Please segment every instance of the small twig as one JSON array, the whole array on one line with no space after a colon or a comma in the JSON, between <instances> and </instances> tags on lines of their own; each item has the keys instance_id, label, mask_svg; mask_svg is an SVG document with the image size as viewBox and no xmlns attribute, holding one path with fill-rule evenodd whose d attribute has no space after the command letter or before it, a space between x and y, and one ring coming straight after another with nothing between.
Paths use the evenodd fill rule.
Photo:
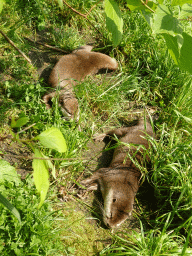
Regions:
<instances>
[{"instance_id":1,"label":"small twig","mask_svg":"<svg viewBox=\"0 0 192 256\"><path fill-rule=\"evenodd\" d=\"M44 157L46 158L40 157L36 157L24 155L20 155L6 154L0 153L1 156L7 156L16 158L27 159L31 160L35 159L44 160L48 160L61 161L65 160L72 161L77 160L77 158L52 158ZM86 161L90 158L78 158L81 160L86 160Z\"/></svg>"},{"instance_id":2,"label":"small twig","mask_svg":"<svg viewBox=\"0 0 192 256\"><path fill-rule=\"evenodd\" d=\"M187 21L192 22L192 19L191 18L188 18L184 19L177 19L179 20L183 20Z\"/></svg>"},{"instance_id":3,"label":"small twig","mask_svg":"<svg viewBox=\"0 0 192 256\"><path fill-rule=\"evenodd\" d=\"M29 129L35 125L37 124L35 123L31 125L22 130L16 133L19 134Z\"/></svg>"},{"instance_id":4,"label":"small twig","mask_svg":"<svg viewBox=\"0 0 192 256\"><path fill-rule=\"evenodd\" d=\"M79 182L79 181L82 177L84 174L84 170L78 178L77 177L76 183L74 183L70 188L69 186L69 190L73 189L77 182Z\"/></svg>"},{"instance_id":5,"label":"small twig","mask_svg":"<svg viewBox=\"0 0 192 256\"><path fill-rule=\"evenodd\" d=\"M72 11L83 17L87 19L86 15L83 14L79 12L72 7L66 2L63 0L64 4L68 6Z\"/></svg>"},{"instance_id":6,"label":"small twig","mask_svg":"<svg viewBox=\"0 0 192 256\"><path fill-rule=\"evenodd\" d=\"M101 0L96 4L91 7L89 11L85 14L83 14L79 12L68 4L68 3L63 0L64 4L65 4L74 12L80 15L81 16L82 16L87 19L87 17L90 13L97 5L97 4L101 2L103 0Z\"/></svg>"},{"instance_id":7,"label":"small twig","mask_svg":"<svg viewBox=\"0 0 192 256\"><path fill-rule=\"evenodd\" d=\"M60 52L65 53L65 54L68 53L68 52L58 48L51 46L47 44L32 40L32 39L25 37L23 37L29 41L34 43L35 45L37 43L38 44L46 47L47 48Z\"/></svg>"},{"instance_id":8,"label":"small twig","mask_svg":"<svg viewBox=\"0 0 192 256\"><path fill-rule=\"evenodd\" d=\"M86 14L86 18L90 13L99 3L103 1L104 0L100 0L99 2L92 6L88 12Z\"/></svg>"},{"instance_id":9,"label":"small twig","mask_svg":"<svg viewBox=\"0 0 192 256\"><path fill-rule=\"evenodd\" d=\"M1 30L0 31L0 32L5 38L18 52L32 65L32 63L30 59L17 47L16 46L11 39L9 39L5 33Z\"/></svg>"},{"instance_id":10,"label":"small twig","mask_svg":"<svg viewBox=\"0 0 192 256\"><path fill-rule=\"evenodd\" d=\"M143 5L152 12L155 13L155 11L150 8L143 0L140 0ZM146 2L148 2L147 0Z\"/></svg>"},{"instance_id":11,"label":"small twig","mask_svg":"<svg viewBox=\"0 0 192 256\"><path fill-rule=\"evenodd\" d=\"M88 16L79 12L73 8L67 3L63 0L63 3L71 9L72 11L85 18L96 31L104 37L104 36L94 25L87 17Z\"/></svg>"}]
</instances>

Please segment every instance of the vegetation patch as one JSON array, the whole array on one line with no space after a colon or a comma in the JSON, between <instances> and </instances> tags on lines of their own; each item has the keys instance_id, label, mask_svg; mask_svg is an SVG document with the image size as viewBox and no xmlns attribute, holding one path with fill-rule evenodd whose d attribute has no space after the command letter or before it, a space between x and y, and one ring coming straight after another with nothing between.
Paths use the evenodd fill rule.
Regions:
<instances>
[{"instance_id":1,"label":"vegetation patch","mask_svg":"<svg viewBox=\"0 0 192 256\"><path fill-rule=\"evenodd\" d=\"M0 205L0 255L160 255L192 255L191 232L191 203L192 179L191 175L192 157L191 151L192 143L192 123L191 36L190 24L191 18L191 5L186 1L117 1L109 0L95 2L91 0L83 1L39 1L9 0L0 2L1 21L0 50ZM106 228L102 221L102 195L84 190L81 184L82 180L100 167L107 167L114 147L93 141L93 135L119 127L133 125L135 120L142 116L147 107L155 109L159 117L152 122L157 137L157 141L149 139L152 145L148 150L151 162L147 169L141 165L144 176L136 200L132 217L119 228L112 231ZM52 108L47 110L42 98L50 89L47 81L50 71L60 56L70 53L75 49L86 44L94 46L93 51L104 53L117 60L119 65L118 70L112 73L105 73L89 76L75 86L74 93L79 102L80 116L78 121L64 119L57 96L53 99Z\"/></svg>"}]
</instances>

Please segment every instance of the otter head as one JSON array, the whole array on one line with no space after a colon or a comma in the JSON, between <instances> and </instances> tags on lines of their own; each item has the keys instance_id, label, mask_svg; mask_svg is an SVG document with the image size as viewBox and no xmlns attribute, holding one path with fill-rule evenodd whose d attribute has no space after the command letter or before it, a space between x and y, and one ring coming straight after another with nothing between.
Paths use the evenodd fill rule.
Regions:
<instances>
[{"instance_id":1,"label":"otter head","mask_svg":"<svg viewBox=\"0 0 192 256\"><path fill-rule=\"evenodd\" d=\"M81 182L82 185L88 187L88 190L96 190L98 185L101 191L104 202L103 213L103 220L106 226L112 228L117 227L125 221L131 214L133 209L134 201L135 196L139 187L139 181L140 173L136 170L123 169L113 168L101 168L94 173L91 177Z\"/></svg>"},{"instance_id":2,"label":"otter head","mask_svg":"<svg viewBox=\"0 0 192 256\"><path fill-rule=\"evenodd\" d=\"M112 175L106 176L105 175L100 177L99 182L100 187L104 201L103 218L104 224L111 228L117 227L127 219L132 213L135 195L138 189L138 181L139 180L130 178L128 173L123 172L122 174L118 173L116 176L114 173Z\"/></svg>"},{"instance_id":3,"label":"otter head","mask_svg":"<svg viewBox=\"0 0 192 256\"><path fill-rule=\"evenodd\" d=\"M73 119L77 121L79 120L79 113L78 100L74 97L76 96L66 93L62 94L61 94L59 98L59 105L61 108L61 110L65 119L68 120Z\"/></svg>"},{"instance_id":4,"label":"otter head","mask_svg":"<svg viewBox=\"0 0 192 256\"><path fill-rule=\"evenodd\" d=\"M77 121L79 120L79 112L78 101L73 94L67 91L67 92L60 91L60 93L56 92L51 93L44 96L43 99L46 105L46 108L49 109L52 107L52 100L54 97L58 97L59 99L59 105L63 114L63 118L67 120L73 119Z\"/></svg>"}]
</instances>

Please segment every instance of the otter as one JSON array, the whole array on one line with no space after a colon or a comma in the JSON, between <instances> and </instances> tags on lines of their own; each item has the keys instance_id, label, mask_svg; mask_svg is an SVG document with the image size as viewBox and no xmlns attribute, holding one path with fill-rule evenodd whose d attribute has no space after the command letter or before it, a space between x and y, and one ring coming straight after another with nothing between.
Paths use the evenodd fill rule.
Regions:
<instances>
[{"instance_id":1,"label":"otter","mask_svg":"<svg viewBox=\"0 0 192 256\"><path fill-rule=\"evenodd\" d=\"M144 118L140 118L137 125L130 127L125 127L116 129L100 135L95 139L101 141L107 136L112 136L116 135L120 140L122 142L114 151L112 160L108 168L101 168L94 173L92 177L88 178L81 182L82 185L88 188L88 190L97 190L98 186L100 188L104 202L103 216L103 220L106 226L112 228L117 227L127 219L132 213L134 203L134 199L137 192L139 188L139 184L141 176L141 173L139 169L131 159L136 159L140 164L145 159L143 155L144 153L144 148L149 148L149 141L145 138L146 134L154 138L155 136L149 118L145 121ZM149 161L149 157L147 155L145 160ZM133 146L134 143L137 146Z\"/></svg>"},{"instance_id":2,"label":"otter","mask_svg":"<svg viewBox=\"0 0 192 256\"><path fill-rule=\"evenodd\" d=\"M61 107L63 114L67 117L72 119L78 116L78 101L75 96L73 92L73 87L78 81L82 81L87 75L96 74L99 70L103 69L115 71L118 67L118 64L116 60L104 54L97 52L90 52L94 48L90 45L86 45L75 50L70 54L64 56L57 62L49 76L48 83L54 88L58 89L60 90L46 94L43 98L47 108L51 108L50 102L53 97L57 94L59 95L59 104Z\"/></svg>"}]
</instances>

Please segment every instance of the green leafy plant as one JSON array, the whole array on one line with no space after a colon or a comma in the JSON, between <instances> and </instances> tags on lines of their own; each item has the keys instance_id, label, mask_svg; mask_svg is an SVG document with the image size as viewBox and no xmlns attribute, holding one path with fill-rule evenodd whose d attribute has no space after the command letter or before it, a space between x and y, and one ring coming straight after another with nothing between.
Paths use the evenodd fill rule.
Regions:
<instances>
[{"instance_id":1,"label":"green leafy plant","mask_svg":"<svg viewBox=\"0 0 192 256\"><path fill-rule=\"evenodd\" d=\"M116 1L112 0L105 0L104 4L105 8L106 20L106 24L108 29L112 34L114 46L115 48L120 42L122 37L123 31L123 20L121 16L121 13L117 4Z\"/></svg>"},{"instance_id":2,"label":"green leafy plant","mask_svg":"<svg viewBox=\"0 0 192 256\"><path fill-rule=\"evenodd\" d=\"M192 48L190 47L192 44L192 36L184 31L181 20L190 20L192 9L191 1L186 0L170 1L163 1L165 0L158 1L130 0L126 0L128 6L130 10L142 13L142 14L146 21L149 25L154 33L161 35L164 39L170 54L176 64L182 69L187 71L192 74ZM104 2L106 21L106 25L108 30L112 35L113 46L115 47L119 45L122 39L123 29L123 20L121 16L121 12L116 1L112 0L105 0ZM71 7L65 2L65 4L71 8L74 11L82 16L87 19L87 16L79 13ZM61 9L63 9L63 2L58 0L57 2ZM179 9L179 12L175 11L176 5Z\"/></svg>"},{"instance_id":3,"label":"green leafy plant","mask_svg":"<svg viewBox=\"0 0 192 256\"><path fill-rule=\"evenodd\" d=\"M79 123L82 131L76 130L76 123L63 120L54 101L52 109L47 111L42 103L42 96L47 90L36 76L36 68L30 68L1 36L1 66L0 105L1 130L0 143L4 143L9 148L2 151L5 155L12 146L3 142L3 137L9 132L11 115L19 117L12 120L11 125L15 132L13 144L28 143L35 155L28 157L33 159L34 173L37 187L34 186L34 180L22 180L22 184L12 186L9 181L7 188L2 183L0 192L20 212L22 225L12 217L6 207L0 204L2 234L0 248L1 255L54 255L82 253L97 254L104 246L103 254L136 255L156 252L163 255L176 254L184 255L191 250L191 159L191 85L181 54L185 54L183 36L190 35L190 5L173 6L169 1L132 1L118 0L108 1L76 0L59 1L61 10L55 1L13 1L7 0L1 13L1 21L4 31L26 54L34 52L38 55L46 53L44 46L39 47L25 40L23 36L62 48L68 52L84 44L93 43L97 50L115 57L119 63L119 71L106 79L99 75L91 77L76 86L74 90L79 101L81 113ZM81 206L82 200L68 202L73 206L68 209L66 199L76 190L72 184L78 182L77 176L84 170L90 174L89 170L96 169L98 162L93 152L94 146L86 153L85 148L93 133L101 132L128 124L131 110L146 105L157 106L160 118L154 123L158 140L152 143L154 150L149 149L152 165L152 169L147 177L154 189L157 207L154 211L148 211L147 203L152 199L147 197L145 203L141 202L139 197L143 190L139 191L137 205L140 210L136 211L143 224L143 231L138 229L137 220L132 216L134 234L129 237L125 234L130 232L130 227L123 229L123 234L119 233L119 238L109 232L101 240L99 224L97 227L85 219L86 226L81 221L85 216L89 218L89 213ZM45 138L38 138L50 126L59 127L67 142L67 150L64 156L58 151L52 134L48 143ZM101 241L112 240L112 244L107 246L104 242L102 247L94 246L97 238ZM84 236L77 233L80 225L82 229L82 234L88 234L89 253L85 244ZM58 252L60 238L68 249ZM59 237L55 235L60 226L67 231ZM53 205L60 191L59 196L64 196L64 203L61 199L57 205ZM82 16L65 6L65 2L85 16ZM79 223L75 214L80 207L82 211ZM58 177L50 186L49 176ZM15 166L21 168L19 158L14 160ZM89 224L96 232L89 236ZM47 191L49 196L39 210ZM165 45L165 39L170 45L168 54ZM70 242L69 236L76 237L76 242ZM184 65L183 71L174 64ZM25 168L25 159L22 158L22 168ZM69 215L71 215L71 224L66 219ZM61 215L57 212L60 205L62 210ZM168 7L168 16L164 16L166 9ZM167 220L167 229L164 231L164 225ZM95 208L95 217L99 210ZM55 131L48 131L48 135ZM77 243L82 247L80 251ZM58 159L53 161L52 156ZM177 3L182 1L171 1ZM61 189L64 194L60 194Z\"/></svg>"},{"instance_id":4,"label":"green leafy plant","mask_svg":"<svg viewBox=\"0 0 192 256\"><path fill-rule=\"evenodd\" d=\"M46 159L47 157L43 154L39 148L37 148L37 144L33 142L35 141L39 141L42 146L49 149L55 150L61 153L62 153L66 152L67 148L67 146L64 138L61 132L58 128L52 127L46 130L34 138L29 141L28 139L27 143L32 149L34 153L34 158L32 164L33 169L34 171L33 173L35 185L40 195L40 201L39 208L41 207L45 199L49 186L49 167L52 171L52 174L55 179L55 168L50 159ZM27 117L23 117L15 121L13 117L12 120L12 128L15 128L20 127L25 124L28 120L28 118ZM20 140L17 135L15 136L14 133L13 134L17 140L20 141ZM25 140L21 141L25 143Z\"/></svg>"},{"instance_id":5,"label":"green leafy plant","mask_svg":"<svg viewBox=\"0 0 192 256\"><path fill-rule=\"evenodd\" d=\"M0 159L0 184L10 183L18 185L20 184L20 180L14 167L10 165L7 161ZM21 224L21 218L19 213L17 209L0 193L0 202L16 217L19 221Z\"/></svg>"},{"instance_id":6,"label":"green leafy plant","mask_svg":"<svg viewBox=\"0 0 192 256\"><path fill-rule=\"evenodd\" d=\"M3 8L4 3L5 4L4 0L0 0L0 14Z\"/></svg>"},{"instance_id":7,"label":"green leafy plant","mask_svg":"<svg viewBox=\"0 0 192 256\"><path fill-rule=\"evenodd\" d=\"M39 200L34 183L29 174L26 179L17 184L8 181L3 185L1 182L0 190L18 210L21 216L21 223L10 217L8 210L0 204L0 223L1 227L0 229L1 233L0 240L0 254L6 256L11 255L15 256L30 255L55 255L60 256L66 247L60 239L60 228L54 226L57 224L59 215L61 220L65 220L65 216L60 212L54 211L54 203L47 200L39 210L38 208ZM55 196L55 191L51 190L50 196Z\"/></svg>"},{"instance_id":8,"label":"green leafy plant","mask_svg":"<svg viewBox=\"0 0 192 256\"><path fill-rule=\"evenodd\" d=\"M166 227L169 220L167 219L163 231L157 230L151 230L145 233L142 222L140 222L140 226L141 230L138 232L133 231L131 235L127 235L123 238L118 235L114 236L115 242L114 240L114 245L108 248L103 250L99 255L125 255L138 256L136 255L149 256L147 255L156 256L170 255L177 256L190 256L192 252L192 249L184 249L182 245L183 241L185 241L184 237L176 235L173 230L166 232Z\"/></svg>"},{"instance_id":9,"label":"green leafy plant","mask_svg":"<svg viewBox=\"0 0 192 256\"><path fill-rule=\"evenodd\" d=\"M136 11L141 12L152 29L154 33L162 35L165 41L170 54L176 64L182 69L187 71L192 74L192 37L187 33L183 30L181 22L178 20L183 19L187 19L187 17L191 16L192 8L191 1L184 1L180 0L176 1L171 1L171 6L169 1L155 1L131 0L127 0L127 5L131 11ZM121 20L121 14L116 2L112 0L106 0L105 3L106 21L108 30L112 33L114 46L116 46L120 43L122 35L122 29L123 23ZM174 10L175 6L181 7L178 15Z\"/></svg>"},{"instance_id":10,"label":"green leafy plant","mask_svg":"<svg viewBox=\"0 0 192 256\"><path fill-rule=\"evenodd\" d=\"M40 195L40 201L39 208L41 207L45 199L49 186L49 168L51 168L53 177L56 178L55 173L55 168L50 159L46 159L46 157L34 144L34 142L32 146L32 140L29 144L34 152L34 158L32 163L34 180L35 185ZM56 150L61 153L66 152L67 148L65 140L62 134L59 129L52 127L43 132L34 138L33 140L38 140L44 147ZM19 183L20 181L14 167L13 167L7 162L3 160L0 160L0 181L6 181L7 179L12 182ZM20 215L16 208L0 193L0 202L12 212L17 218L21 223ZM29 118L27 117L22 117L16 121L13 117L11 123L12 128L17 128L22 126L28 122ZM16 134L15 139L20 140Z\"/></svg>"}]
</instances>

